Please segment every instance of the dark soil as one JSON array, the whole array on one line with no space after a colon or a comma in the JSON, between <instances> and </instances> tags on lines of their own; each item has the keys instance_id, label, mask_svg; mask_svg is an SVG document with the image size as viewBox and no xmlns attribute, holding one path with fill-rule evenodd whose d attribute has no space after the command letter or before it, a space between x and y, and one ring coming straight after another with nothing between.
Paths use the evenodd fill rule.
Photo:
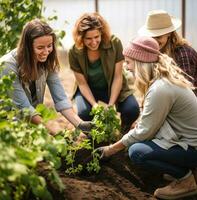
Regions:
<instances>
[{"instance_id":1,"label":"dark soil","mask_svg":"<svg viewBox=\"0 0 197 200\"><path fill-rule=\"evenodd\" d=\"M131 161L128 159L127 152L123 151L107 160L100 163L102 167L100 172L97 174L90 174L86 171L83 171L83 173L74 177L66 175L63 168L58 172L65 186L64 192L60 193L52 188L52 192L55 200L113 200L153 200L157 198L153 197L154 190L158 187L165 186L169 182L164 181L161 175L154 172L148 171L143 171L142 169L136 168L136 166L132 165ZM196 200L197 196L193 196L195 197L184 198L179 200ZM87 161L88 159L84 159Z\"/></svg>"}]
</instances>

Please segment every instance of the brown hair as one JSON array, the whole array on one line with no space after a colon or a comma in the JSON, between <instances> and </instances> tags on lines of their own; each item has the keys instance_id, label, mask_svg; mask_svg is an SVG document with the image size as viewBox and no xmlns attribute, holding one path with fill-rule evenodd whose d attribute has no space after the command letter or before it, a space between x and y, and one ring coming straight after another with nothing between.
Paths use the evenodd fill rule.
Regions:
<instances>
[{"instance_id":1,"label":"brown hair","mask_svg":"<svg viewBox=\"0 0 197 200\"><path fill-rule=\"evenodd\" d=\"M57 57L57 53L55 45L56 39L56 37L52 29L47 23L42 21L38 19L34 19L26 24L23 29L17 48L17 56L19 68L19 76L23 83L24 82L30 82L31 80L35 80L39 77L39 73L41 69L42 68L49 71L54 71L59 69L59 63ZM52 36L53 40L53 50L48 56L47 60L43 63L35 63L33 45L34 38L35 39L39 37L45 36L48 35Z\"/></svg>"},{"instance_id":2,"label":"brown hair","mask_svg":"<svg viewBox=\"0 0 197 200\"><path fill-rule=\"evenodd\" d=\"M161 49L161 52L166 54L174 59L175 59L175 50L177 46L188 45L189 45L186 40L187 39L185 39L179 35L176 31L172 32L171 32L167 42L164 48Z\"/></svg>"},{"instance_id":3,"label":"brown hair","mask_svg":"<svg viewBox=\"0 0 197 200\"><path fill-rule=\"evenodd\" d=\"M110 29L108 24L100 14L95 12L96 13L86 13L81 16L76 22L73 31L73 38L75 42L76 47L79 49L85 48L84 47L83 38L88 30L92 30L96 29L100 31L101 33L101 39L105 44L109 43L111 36Z\"/></svg>"}]
</instances>

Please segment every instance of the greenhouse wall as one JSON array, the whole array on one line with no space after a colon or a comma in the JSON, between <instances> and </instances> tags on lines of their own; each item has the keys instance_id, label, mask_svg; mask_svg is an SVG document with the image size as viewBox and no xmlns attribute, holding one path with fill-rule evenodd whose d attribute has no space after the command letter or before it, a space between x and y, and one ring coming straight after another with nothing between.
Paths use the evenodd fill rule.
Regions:
<instances>
[{"instance_id":1,"label":"greenhouse wall","mask_svg":"<svg viewBox=\"0 0 197 200\"><path fill-rule=\"evenodd\" d=\"M103 17L107 20L111 28L112 32L119 37L122 41L123 45L126 45L128 41L137 36L137 32L140 27L144 24L148 11L155 9L161 9L165 10L172 15L181 19L182 9L182 0L97 0L98 4L98 10ZM72 37L72 30L75 22L77 18L85 12L95 12L95 2L97 1L91 0L44 0L45 9L43 12L45 16L49 16L52 14L58 15L58 20L50 25L54 27L54 28L63 29L66 31L66 36L63 41L64 48L68 49L73 42ZM185 3L185 37L192 45L197 51L197 14L193 14L196 12L195 8L197 8L197 0L186 0ZM181 34L181 29L179 31Z\"/></svg>"}]
</instances>

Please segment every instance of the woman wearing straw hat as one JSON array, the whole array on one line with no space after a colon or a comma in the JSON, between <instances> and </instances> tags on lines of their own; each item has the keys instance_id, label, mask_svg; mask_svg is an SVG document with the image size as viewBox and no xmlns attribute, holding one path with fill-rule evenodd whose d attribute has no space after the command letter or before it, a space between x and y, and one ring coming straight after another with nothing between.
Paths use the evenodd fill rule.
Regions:
<instances>
[{"instance_id":1,"label":"woman wearing straw hat","mask_svg":"<svg viewBox=\"0 0 197 200\"><path fill-rule=\"evenodd\" d=\"M192 47L188 45L187 41L179 35L176 31L181 25L181 20L173 17L169 15L166 11L160 10L154 10L149 12L147 16L145 25L141 27L138 31L140 35L143 35L152 37L158 41L160 49L160 52L164 53L173 58L181 69L185 72L190 76L192 77L188 77L195 87L197 87L197 53ZM197 96L197 89L195 89L194 92Z\"/></svg>"},{"instance_id":2,"label":"woman wearing straw hat","mask_svg":"<svg viewBox=\"0 0 197 200\"><path fill-rule=\"evenodd\" d=\"M108 157L129 146L129 156L133 163L141 167L145 170L152 170L171 175L174 179L170 184L162 188L155 189L154 196L164 199L176 199L190 195L197 194L197 185L195 180L195 176L192 172L193 168L197 167L197 106L197 99L191 89L193 85L184 76L182 71L169 56L160 53L157 41L150 37L144 36L140 36L135 39L124 49L123 53L125 57L126 67L134 74L135 80L134 84L137 90L142 96L144 100L141 116L135 128L131 130L119 141L111 145L98 148L101 153L101 157Z\"/></svg>"}]
</instances>

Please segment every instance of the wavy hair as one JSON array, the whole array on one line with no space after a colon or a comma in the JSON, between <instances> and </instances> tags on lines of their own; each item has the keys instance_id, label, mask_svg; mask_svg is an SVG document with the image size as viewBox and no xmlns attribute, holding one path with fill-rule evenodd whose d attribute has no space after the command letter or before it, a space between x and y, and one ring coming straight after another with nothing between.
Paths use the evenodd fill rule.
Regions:
<instances>
[{"instance_id":1,"label":"wavy hair","mask_svg":"<svg viewBox=\"0 0 197 200\"><path fill-rule=\"evenodd\" d=\"M76 22L73 31L73 37L75 44L78 49L83 49L84 47L83 39L87 31L92 30L99 30L101 33L101 39L105 44L109 43L111 36L110 29L108 24L106 21L99 13L95 12L96 13L86 13L81 16Z\"/></svg>"},{"instance_id":2,"label":"wavy hair","mask_svg":"<svg viewBox=\"0 0 197 200\"><path fill-rule=\"evenodd\" d=\"M23 29L17 48L17 57L19 68L19 76L23 83L24 82L28 82L36 80L39 76L42 69L50 71L54 71L59 70L59 64L57 56L57 52L55 44L56 42L56 37L52 29L47 23L42 21L39 19L34 19L26 24ZM33 47L34 38L35 39L43 36L52 36L53 40L53 50L48 56L47 60L43 63L36 63L35 61L35 57Z\"/></svg>"},{"instance_id":3,"label":"wavy hair","mask_svg":"<svg viewBox=\"0 0 197 200\"><path fill-rule=\"evenodd\" d=\"M190 76L186 74L183 70L178 67L172 58L165 54L161 54L160 53L158 62L152 63L143 63L139 61L134 60L135 70L135 79L136 77L135 83L135 87L142 97L144 97L148 89L155 80L163 78L164 79L170 83L181 87L194 89L194 88L191 82L186 79L185 76L189 76L191 78Z\"/></svg>"},{"instance_id":4,"label":"wavy hair","mask_svg":"<svg viewBox=\"0 0 197 200\"><path fill-rule=\"evenodd\" d=\"M175 59L175 50L177 47L178 46L188 45L189 47L189 45L185 38L181 37L176 31L172 32L171 32L169 36L168 40L164 48L161 49L161 52L166 54L174 59Z\"/></svg>"}]
</instances>

